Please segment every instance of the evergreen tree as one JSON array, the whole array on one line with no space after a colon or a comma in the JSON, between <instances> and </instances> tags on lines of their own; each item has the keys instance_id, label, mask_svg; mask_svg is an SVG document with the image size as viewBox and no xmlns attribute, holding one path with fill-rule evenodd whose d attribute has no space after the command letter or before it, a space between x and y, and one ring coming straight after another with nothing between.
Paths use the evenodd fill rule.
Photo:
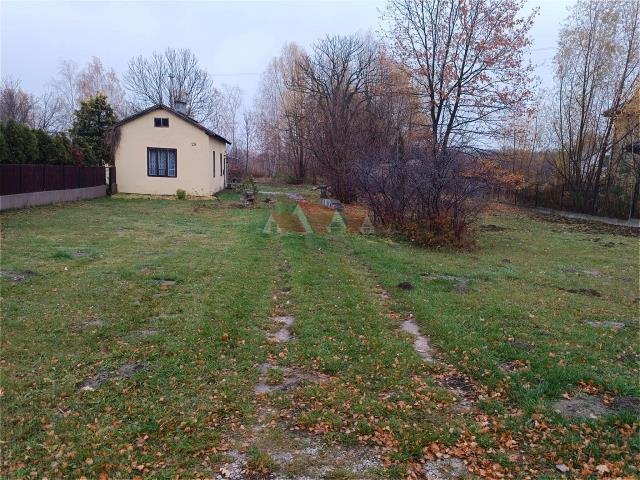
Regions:
<instances>
[{"instance_id":1,"label":"evergreen tree","mask_svg":"<svg viewBox=\"0 0 640 480\"><path fill-rule=\"evenodd\" d=\"M81 108L75 112L75 119L71 133L72 141L76 145L83 151L84 155L85 163L89 165L99 165L108 163L109 159L109 150L104 140L105 133L109 127L116 123L116 116L105 95L99 92L98 94L81 102Z\"/></svg>"},{"instance_id":2,"label":"evergreen tree","mask_svg":"<svg viewBox=\"0 0 640 480\"><path fill-rule=\"evenodd\" d=\"M63 135L59 134L52 135L42 130L36 130L35 133L37 138L38 150L38 155L34 163L45 164L72 164L73 160L71 153L69 140Z\"/></svg>"},{"instance_id":3,"label":"evergreen tree","mask_svg":"<svg viewBox=\"0 0 640 480\"><path fill-rule=\"evenodd\" d=\"M7 142L4 133L4 126L0 123L0 164L9 163L9 150Z\"/></svg>"},{"instance_id":4,"label":"evergreen tree","mask_svg":"<svg viewBox=\"0 0 640 480\"><path fill-rule=\"evenodd\" d=\"M0 129L3 139L0 143L5 144L2 148L0 160L4 163L23 164L36 163L38 158L38 143L36 135L27 125L10 120L0 124Z\"/></svg>"}]
</instances>

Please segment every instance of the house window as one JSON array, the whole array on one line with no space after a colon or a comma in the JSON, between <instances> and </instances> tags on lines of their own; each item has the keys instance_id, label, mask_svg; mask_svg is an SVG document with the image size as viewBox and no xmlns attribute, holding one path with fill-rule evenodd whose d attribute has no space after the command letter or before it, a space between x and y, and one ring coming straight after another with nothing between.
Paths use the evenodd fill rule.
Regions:
<instances>
[{"instance_id":1,"label":"house window","mask_svg":"<svg viewBox=\"0 0 640 480\"><path fill-rule=\"evenodd\" d=\"M216 160L215 151L213 151L213 160L212 165L213 163L213 176L215 179L216 173Z\"/></svg>"},{"instance_id":2,"label":"house window","mask_svg":"<svg viewBox=\"0 0 640 480\"><path fill-rule=\"evenodd\" d=\"M154 117L154 127L169 127L169 119L167 118L160 118L156 117L155 119Z\"/></svg>"},{"instance_id":3,"label":"house window","mask_svg":"<svg viewBox=\"0 0 640 480\"><path fill-rule=\"evenodd\" d=\"M220 170L222 176L223 174L223 156L221 152L220 154Z\"/></svg>"},{"instance_id":4,"label":"house window","mask_svg":"<svg viewBox=\"0 0 640 480\"><path fill-rule=\"evenodd\" d=\"M161 177L177 177L177 149L153 148L148 148L148 161L147 165L148 169L148 176Z\"/></svg>"}]
</instances>

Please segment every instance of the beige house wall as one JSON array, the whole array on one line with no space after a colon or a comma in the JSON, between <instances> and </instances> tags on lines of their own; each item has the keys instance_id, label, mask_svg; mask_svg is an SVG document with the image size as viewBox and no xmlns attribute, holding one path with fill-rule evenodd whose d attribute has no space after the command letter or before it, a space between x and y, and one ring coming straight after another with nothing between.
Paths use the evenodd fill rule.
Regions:
<instances>
[{"instance_id":1,"label":"beige house wall","mask_svg":"<svg viewBox=\"0 0 640 480\"><path fill-rule=\"evenodd\" d=\"M222 190L226 184L226 144L212 137L209 137L209 152L210 150L209 158L210 166L209 164L212 191L215 192ZM223 168L221 172L220 168L220 157L222 154ZM213 167L214 161L214 154L215 156L215 173Z\"/></svg>"},{"instance_id":2,"label":"beige house wall","mask_svg":"<svg viewBox=\"0 0 640 480\"><path fill-rule=\"evenodd\" d=\"M183 119L166 110L155 110L120 126L120 138L115 157L117 185L118 192L161 195L174 195L178 189L184 189L189 195L208 196L224 188L224 180L219 174L219 152L225 154L226 144L212 137ZM173 148L177 150L177 177L153 177L147 175L147 148ZM169 127L154 127L154 117L169 118ZM213 150L217 153L216 178L213 175Z\"/></svg>"}]
</instances>

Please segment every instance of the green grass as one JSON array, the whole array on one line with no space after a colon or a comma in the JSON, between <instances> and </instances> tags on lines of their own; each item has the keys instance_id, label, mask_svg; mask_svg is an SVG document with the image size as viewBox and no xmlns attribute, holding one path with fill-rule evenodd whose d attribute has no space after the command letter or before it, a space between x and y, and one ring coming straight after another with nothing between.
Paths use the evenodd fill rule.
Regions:
<instances>
[{"instance_id":1,"label":"green grass","mask_svg":"<svg viewBox=\"0 0 640 480\"><path fill-rule=\"evenodd\" d=\"M280 366L328 375L328 381L269 395L281 417L291 424L344 446L365 443L387 446L387 477L402 476L431 443L457 448L471 437L482 449L479 457L519 476L530 467L551 478L556 460L574 464L614 462L621 473L634 475L632 456L639 454L638 418L626 412L596 420L564 420L550 406L564 394L587 388L612 396L640 395L638 355L638 238L589 231L576 225L547 222L512 213L492 213L482 221L503 227L502 231L480 231L478 248L469 252L426 250L376 236L261 234L272 207L259 202L256 208L237 208L237 194L224 193L220 201L113 198L2 213L2 270L35 271L37 275L17 284L2 278L2 408L3 472L6 477L96 477L102 472L120 479L146 474L151 478L214 476L222 457L220 445L255 423L257 365L276 357ZM412 348L411 338L399 330L399 318L411 312L442 360L471 377L483 395L474 413L455 413L453 396L435 382L445 367L425 364ZM130 362L143 362L146 367L129 378L113 377L94 391L80 391L82 381L102 371L114 372ZM272 314L294 314L293 341L285 345L268 342ZM276 469L264 452L253 447L246 452L256 471ZM450 280L432 280L423 274L468 278L469 293L459 294ZM590 327L588 320L618 320L628 325L620 331ZM518 359L526 364L526 369L506 374L499 366ZM283 369L270 369L268 383L282 382ZM381 283L392 296L385 304L375 292ZM571 292L567 289L596 289L601 297ZM291 187L259 186L262 191L287 190ZM411 282L413 290L397 289L399 282ZM518 447L504 447L505 438L513 439ZM349 478L349 472L333 472L336 478ZM598 277L582 273L597 269Z\"/></svg>"}]
</instances>

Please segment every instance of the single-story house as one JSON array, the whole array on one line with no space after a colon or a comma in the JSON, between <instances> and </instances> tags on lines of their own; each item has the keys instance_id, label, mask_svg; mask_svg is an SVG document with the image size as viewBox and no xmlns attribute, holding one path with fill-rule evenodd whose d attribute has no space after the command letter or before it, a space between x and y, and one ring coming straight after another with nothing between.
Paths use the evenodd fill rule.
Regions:
<instances>
[{"instance_id":1,"label":"single-story house","mask_svg":"<svg viewBox=\"0 0 640 480\"><path fill-rule=\"evenodd\" d=\"M118 192L161 195L174 195L179 188L190 195L209 196L226 187L226 147L230 142L188 116L183 102L176 102L176 109L159 104L143 110L120 121L113 126L116 140L114 159L116 170L116 187Z\"/></svg>"}]
</instances>

